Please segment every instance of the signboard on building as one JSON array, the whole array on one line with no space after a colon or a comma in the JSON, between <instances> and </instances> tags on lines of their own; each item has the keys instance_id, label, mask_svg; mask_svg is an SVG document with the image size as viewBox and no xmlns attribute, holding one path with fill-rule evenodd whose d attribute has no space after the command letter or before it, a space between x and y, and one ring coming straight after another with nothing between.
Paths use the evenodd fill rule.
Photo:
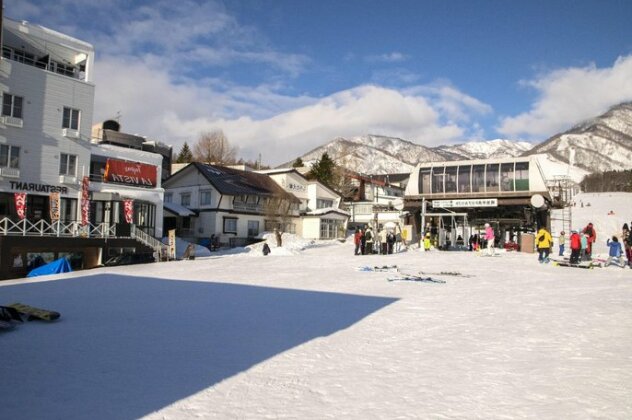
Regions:
<instances>
[{"instance_id":1,"label":"signboard on building","mask_svg":"<svg viewBox=\"0 0 632 420\"><path fill-rule=\"evenodd\" d=\"M60 195L58 192L54 192L50 194L49 198L50 206L49 204L50 210L50 217L51 221L55 222L60 220Z\"/></svg>"},{"instance_id":2,"label":"signboard on building","mask_svg":"<svg viewBox=\"0 0 632 420\"><path fill-rule=\"evenodd\" d=\"M157 183L157 170L156 166L135 162L130 162L122 160L112 159L107 159L104 177L104 181L107 182L119 183L137 186L148 187L155 187Z\"/></svg>"},{"instance_id":3,"label":"signboard on building","mask_svg":"<svg viewBox=\"0 0 632 420\"><path fill-rule=\"evenodd\" d=\"M495 198L491 199L466 199L444 200L433 200L432 204L434 208L453 208L476 207L498 207L498 200Z\"/></svg>"},{"instance_id":4,"label":"signboard on building","mask_svg":"<svg viewBox=\"0 0 632 420\"><path fill-rule=\"evenodd\" d=\"M175 229L172 229L168 231L168 248L169 258L171 259L175 259L176 257L176 242L175 237L176 239L175 233L176 233Z\"/></svg>"}]
</instances>

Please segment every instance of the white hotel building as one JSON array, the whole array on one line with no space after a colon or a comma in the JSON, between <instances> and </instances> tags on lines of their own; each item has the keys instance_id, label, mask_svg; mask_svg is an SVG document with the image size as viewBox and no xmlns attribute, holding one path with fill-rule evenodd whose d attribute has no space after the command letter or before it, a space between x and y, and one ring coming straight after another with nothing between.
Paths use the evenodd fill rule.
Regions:
<instances>
[{"instance_id":1,"label":"white hotel building","mask_svg":"<svg viewBox=\"0 0 632 420\"><path fill-rule=\"evenodd\" d=\"M75 268L89 268L102 263L111 255L122 250L139 253L151 253L160 250L153 237L162 235L162 159L160 154L118 148L99 139L92 139L92 128L95 87L93 82L94 50L90 44L35 24L4 18L2 22L2 57L0 61L0 94L3 98L0 120L0 279L25 276L35 256L46 262L64 256L70 257ZM114 184L103 178L97 180L91 170L101 167L93 161L108 163L113 167L122 162L130 162L155 168L155 178L152 185ZM82 224L82 179L90 176L90 224ZM132 223L125 223L119 210L122 201L132 199L136 212ZM26 193L26 212L24 220L17 215L14 193ZM59 220L51 215L51 209L58 206ZM50 201L53 192L59 193L60 201ZM144 245L136 238L144 238Z\"/></svg>"}]
</instances>

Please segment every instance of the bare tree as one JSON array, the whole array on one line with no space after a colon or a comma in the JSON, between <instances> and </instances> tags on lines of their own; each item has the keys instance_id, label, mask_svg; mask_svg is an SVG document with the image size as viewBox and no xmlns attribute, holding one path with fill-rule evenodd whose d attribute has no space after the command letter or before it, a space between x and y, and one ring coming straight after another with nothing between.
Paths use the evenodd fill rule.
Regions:
<instances>
[{"instance_id":1,"label":"bare tree","mask_svg":"<svg viewBox=\"0 0 632 420\"><path fill-rule=\"evenodd\" d=\"M230 145L228 140L222 130L214 130L201 133L193 148L193 156L195 161L213 164L231 164L235 162L236 154L236 148Z\"/></svg>"}]
</instances>

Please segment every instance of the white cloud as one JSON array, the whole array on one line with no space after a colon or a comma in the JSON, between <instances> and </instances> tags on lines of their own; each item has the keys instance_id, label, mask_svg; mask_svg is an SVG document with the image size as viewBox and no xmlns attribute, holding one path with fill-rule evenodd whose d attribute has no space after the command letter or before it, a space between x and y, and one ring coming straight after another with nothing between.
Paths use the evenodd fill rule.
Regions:
<instances>
[{"instance_id":1,"label":"white cloud","mask_svg":"<svg viewBox=\"0 0 632 420\"><path fill-rule=\"evenodd\" d=\"M563 131L584 120L600 114L613 105L623 102L632 100L632 55L619 57L612 66L607 68L597 68L594 64L583 68L569 68L556 70L523 84L534 89L538 92L539 97L530 111L515 116L502 119L497 130L506 136L513 137L541 138L550 136Z\"/></svg>"},{"instance_id":2,"label":"white cloud","mask_svg":"<svg viewBox=\"0 0 632 420\"><path fill-rule=\"evenodd\" d=\"M408 58L408 56L402 53L398 52L392 52L390 53L381 54L375 55L370 55L365 57L365 61L374 63L378 62L385 63L393 63L406 61Z\"/></svg>"}]
</instances>

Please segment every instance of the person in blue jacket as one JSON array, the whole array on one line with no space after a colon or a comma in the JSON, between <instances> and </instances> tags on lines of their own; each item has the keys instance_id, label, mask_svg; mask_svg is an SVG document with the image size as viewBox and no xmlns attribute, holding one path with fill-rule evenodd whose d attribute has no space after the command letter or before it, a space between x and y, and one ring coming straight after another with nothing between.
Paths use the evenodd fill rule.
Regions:
<instances>
[{"instance_id":1,"label":"person in blue jacket","mask_svg":"<svg viewBox=\"0 0 632 420\"><path fill-rule=\"evenodd\" d=\"M616 236L612 236L612 242L609 238L607 241L607 245L609 248L609 256L607 261L605 265L606 266L610 265L616 259L616 264L622 268L626 267L622 260L622 248Z\"/></svg>"}]
</instances>

